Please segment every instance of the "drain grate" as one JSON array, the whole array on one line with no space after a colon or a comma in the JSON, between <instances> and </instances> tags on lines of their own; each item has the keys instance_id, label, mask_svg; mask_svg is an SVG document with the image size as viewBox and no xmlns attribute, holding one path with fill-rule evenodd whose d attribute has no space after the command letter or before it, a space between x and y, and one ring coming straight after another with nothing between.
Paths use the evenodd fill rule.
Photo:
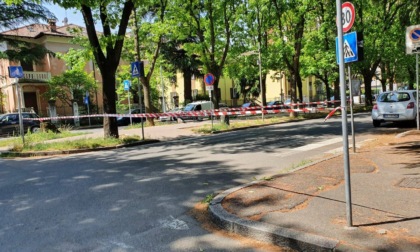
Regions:
<instances>
[{"instance_id":1,"label":"drain grate","mask_svg":"<svg viewBox=\"0 0 420 252\"><path fill-rule=\"evenodd\" d=\"M420 177L416 178L406 178L401 181L398 185L398 186L406 188L411 188L420 189Z\"/></svg>"}]
</instances>

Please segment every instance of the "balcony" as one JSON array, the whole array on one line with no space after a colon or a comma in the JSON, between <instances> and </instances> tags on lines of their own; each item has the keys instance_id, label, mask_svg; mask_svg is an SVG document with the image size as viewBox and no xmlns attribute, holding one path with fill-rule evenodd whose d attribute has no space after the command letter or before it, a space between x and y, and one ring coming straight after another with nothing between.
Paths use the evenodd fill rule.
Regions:
<instances>
[{"instance_id":1,"label":"balcony","mask_svg":"<svg viewBox=\"0 0 420 252\"><path fill-rule=\"evenodd\" d=\"M24 71L24 75L23 79L24 79L27 81L44 82L46 82L50 80L51 78L51 73L49 72L38 72L28 71Z\"/></svg>"}]
</instances>

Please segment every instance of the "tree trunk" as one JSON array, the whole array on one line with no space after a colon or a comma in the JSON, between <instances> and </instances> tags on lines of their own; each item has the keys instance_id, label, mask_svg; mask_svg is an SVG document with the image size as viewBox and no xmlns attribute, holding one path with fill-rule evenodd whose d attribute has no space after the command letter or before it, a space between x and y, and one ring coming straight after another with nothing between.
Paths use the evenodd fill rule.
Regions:
<instances>
[{"instance_id":1,"label":"tree trunk","mask_svg":"<svg viewBox=\"0 0 420 252\"><path fill-rule=\"evenodd\" d=\"M296 77L296 81L297 89L299 97L299 101L302 102L303 102L303 98L302 85L303 87L302 83L302 80L300 75L299 73Z\"/></svg>"},{"instance_id":2,"label":"tree trunk","mask_svg":"<svg viewBox=\"0 0 420 252\"><path fill-rule=\"evenodd\" d=\"M103 77L103 98L104 114L116 114L116 97L115 86L116 80L114 75L115 71L113 71L106 66L100 71ZM119 138L118 127L116 120L116 117L104 117L103 121L104 137L106 138L108 137Z\"/></svg>"},{"instance_id":3,"label":"tree trunk","mask_svg":"<svg viewBox=\"0 0 420 252\"><path fill-rule=\"evenodd\" d=\"M261 101L263 106L266 106L267 102L266 93L266 78L263 74L262 79L262 101Z\"/></svg>"},{"instance_id":4,"label":"tree trunk","mask_svg":"<svg viewBox=\"0 0 420 252\"><path fill-rule=\"evenodd\" d=\"M365 86L365 105L367 106L371 106L373 104L372 97L371 87L372 75L363 73L363 78Z\"/></svg>"},{"instance_id":5,"label":"tree trunk","mask_svg":"<svg viewBox=\"0 0 420 252\"><path fill-rule=\"evenodd\" d=\"M142 82L143 88L143 96L145 108L145 113L153 113L153 107L151 101L151 91L150 84L148 79L144 77L141 77L140 80ZM154 126L154 118L149 118L151 117L147 118L148 123L152 126Z\"/></svg>"}]
</instances>

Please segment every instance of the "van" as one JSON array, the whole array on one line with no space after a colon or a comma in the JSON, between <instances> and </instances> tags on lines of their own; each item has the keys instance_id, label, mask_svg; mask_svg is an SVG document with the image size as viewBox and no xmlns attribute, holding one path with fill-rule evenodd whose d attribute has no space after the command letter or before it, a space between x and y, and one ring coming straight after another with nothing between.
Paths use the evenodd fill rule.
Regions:
<instances>
[{"instance_id":1,"label":"van","mask_svg":"<svg viewBox=\"0 0 420 252\"><path fill-rule=\"evenodd\" d=\"M210 110L214 108L213 105L214 104L210 101L198 101L187 104L184 108L183 111L184 112L195 112L205 110ZM183 120L189 119L196 120L202 120L202 118L194 116L181 116L183 117L179 117Z\"/></svg>"}]
</instances>

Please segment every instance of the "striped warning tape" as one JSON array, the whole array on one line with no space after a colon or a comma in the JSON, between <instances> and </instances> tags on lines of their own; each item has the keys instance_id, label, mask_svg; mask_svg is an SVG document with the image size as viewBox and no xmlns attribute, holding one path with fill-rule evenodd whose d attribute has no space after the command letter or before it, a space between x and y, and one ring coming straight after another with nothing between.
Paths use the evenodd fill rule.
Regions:
<instances>
[{"instance_id":1,"label":"striped warning tape","mask_svg":"<svg viewBox=\"0 0 420 252\"><path fill-rule=\"evenodd\" d=\"M200 117L230 115L230 116L239 115L253 115L270 114L289 113L293 112L300 113L314 113L328 109L324 107L304 107L302 106L306 106L316 104L325 104L328 102L314 102L310 103L301 103L291 104L290 106L280 105L267 106L263 107L257 106L245 108L226 108L211 110L207 110L186 112L182 111L178 112L154 113L128 114L96 114L73 116L39 117L41 118L24 118L24 120L37 120L41 121L54 120L58 120L79 118L100 117L118 117L145 118L155 118L157 119L162 116L177 117ZM292 109L291 107L303 107L303 108ZM339 107L333 110L335 112ZM325 118L328 119L329 117Z\"/></svg>"}]
</instances>

